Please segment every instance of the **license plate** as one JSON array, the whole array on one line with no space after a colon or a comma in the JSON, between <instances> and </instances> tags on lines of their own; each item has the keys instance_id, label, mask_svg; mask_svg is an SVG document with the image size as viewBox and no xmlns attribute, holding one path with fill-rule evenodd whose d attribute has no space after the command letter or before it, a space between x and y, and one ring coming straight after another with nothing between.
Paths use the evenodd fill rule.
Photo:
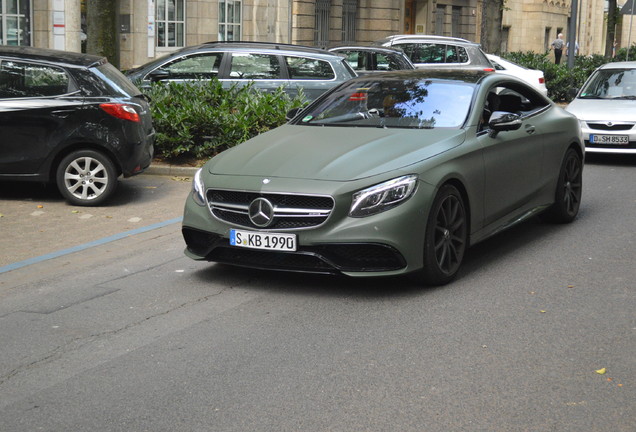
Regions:
<instances>
[{"instance_id":1,"label":"license plate","mask_svg":"<svg viewBox=\"0 0 636 432\"><path fill-rule=\"evenodd\" d=\"M281 251L296 251L296 234L269 233L238 230L232 229L230 232L230 245L240 247L255 249L259 249Z\"/></svg>"},{"instance_id":2,"label":"license plate","mask_svg":"<svg viewBox=\"0 0 636 432\"><path fill-rule=\"evenodd\" d=\"M628 135L602 135L594 134L590 136L590 143L597 144L608 144L625 145L629 144L629 139Z\"/></svg>"}]
</instances>

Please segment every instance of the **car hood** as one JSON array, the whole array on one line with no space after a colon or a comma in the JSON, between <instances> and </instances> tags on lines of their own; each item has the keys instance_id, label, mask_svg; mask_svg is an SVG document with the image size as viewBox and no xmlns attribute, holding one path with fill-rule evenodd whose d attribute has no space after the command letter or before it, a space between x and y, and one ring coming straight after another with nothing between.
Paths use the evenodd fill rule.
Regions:
<instances>
[{"instance_id":1,"label":"car hood","mask_svg":"<svg viewBox=\"0 0 636 432\"><path fill-rule=\"evenodd\" d=\"M636 108L636 101L632 100L624 100L584 99L577 98L568 105L565 109L581 120L590 121L601 120L617 122L624 121L634 122L634 111Z\"/></svg>"},{"instance_id":2,"label":"car hood","mask_svg":"<svg viewBox=\"0 0 636 432\"><path fill-rule=\"evenodd\" d=\"M348 181L373 176L403 168L446 151L461 144L465 138L465 131L456 129L397 129L307 126L285 125L260 135L218 155L207 164L211 174L228 175L259 176L336 181Z\"/></svg>"}]
</instances>

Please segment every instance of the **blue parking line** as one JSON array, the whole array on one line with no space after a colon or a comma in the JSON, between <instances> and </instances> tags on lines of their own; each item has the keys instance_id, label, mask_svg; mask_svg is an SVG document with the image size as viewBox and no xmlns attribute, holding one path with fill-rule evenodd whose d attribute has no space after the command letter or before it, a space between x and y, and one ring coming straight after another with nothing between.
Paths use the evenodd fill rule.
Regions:
<instances>
[{"instance_id":1,"label":"blue parking line","mask_svg":"<svg viewBox=\"0 0 636 432\"><path fill-rule=\"evenodd\" d=\"M139 234L180 222L182 221L182 217L177 218L158 223L132 230L123 232L91 242L43 255L0 267L0 274L17 269L48 260L80 251L93 247L102 245L131 236Z\"/></svg>"}]
</instances>

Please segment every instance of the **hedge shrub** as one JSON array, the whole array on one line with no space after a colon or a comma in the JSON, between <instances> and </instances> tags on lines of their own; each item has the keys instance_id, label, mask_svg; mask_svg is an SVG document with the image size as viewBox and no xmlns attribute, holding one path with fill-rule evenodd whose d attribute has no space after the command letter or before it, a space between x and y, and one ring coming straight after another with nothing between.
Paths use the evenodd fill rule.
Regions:
<instances>
[{"instance_id":1,"label":"hedge shrub","mask_svg":"<svg viewBox=\"0 0 636 432\"><path fill-rule=\"evenodd\" d=\"M151 108L156 134L155 152L157 156L167 159L173 159L181 157L201 159L212 157L217 153L242 142L258 134L283 124L288 110L304 105L304 96L302 92L296 97L292 99L280 88L270 93L257 90L250 85L244 86L234 86L225 90L218 80L202 83L157 83L145 92L151 99Z\"/></svg>"}]
</instances>

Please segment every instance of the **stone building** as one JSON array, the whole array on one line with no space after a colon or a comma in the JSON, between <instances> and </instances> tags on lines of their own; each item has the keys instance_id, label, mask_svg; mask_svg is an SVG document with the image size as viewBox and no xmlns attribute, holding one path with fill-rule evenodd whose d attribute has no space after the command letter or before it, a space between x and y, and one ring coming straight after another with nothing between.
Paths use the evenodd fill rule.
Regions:
<instances>
[{"instance_id":1,"label":"stone building","mask_svg":"<svg viewBox=\"0 0 636 432\"><path fill-rule=\"evenodd\" d=\"M94 40L94 31L87 18L93 6L105 2L112 6L112 33L116 53L114 63L123 69L139 65L180 47L216 40L268 41L327 47L345 43L367 43L391 34L412 33L444 35L461 37L480 42L481 12L484 0L98 0L0 0L0 44L27 45L75 51L86 50L86 41ZM568 33L571 0L507 0L503 14L501 51L545 51L559 32ZM605 45L605 0L579 0L577 27L581 54L602 53Z\"/></svg>"}]
</instances>

